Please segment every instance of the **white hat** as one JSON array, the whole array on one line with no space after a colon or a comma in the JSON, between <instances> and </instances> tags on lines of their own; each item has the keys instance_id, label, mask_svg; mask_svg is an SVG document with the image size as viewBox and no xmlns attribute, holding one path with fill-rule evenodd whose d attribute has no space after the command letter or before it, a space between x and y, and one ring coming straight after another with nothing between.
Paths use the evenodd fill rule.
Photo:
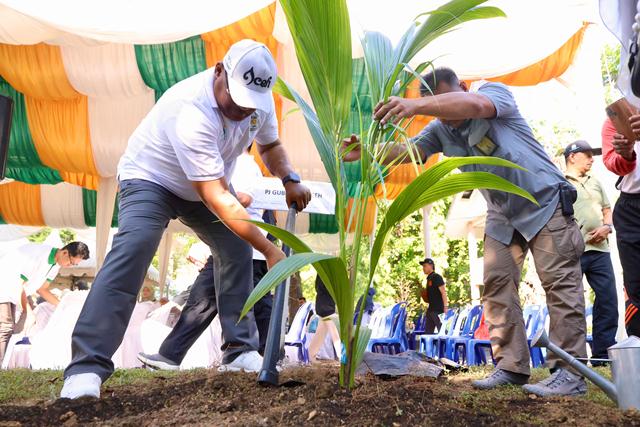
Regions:
<instances>
[{"instance_id":1,"label":"white hat","mask_svg":"<svg viewBox=\"0 0 640 427\"><path fill-rule=\"evenodd\" d=\"M249 39L244 39L232 45L223 59L223 64L226 72L231 97L238 106L269 111L273 105L272 90L277 78L277 71L275 62L269 50L265 45Z\"/></svg>"}]
</instances>

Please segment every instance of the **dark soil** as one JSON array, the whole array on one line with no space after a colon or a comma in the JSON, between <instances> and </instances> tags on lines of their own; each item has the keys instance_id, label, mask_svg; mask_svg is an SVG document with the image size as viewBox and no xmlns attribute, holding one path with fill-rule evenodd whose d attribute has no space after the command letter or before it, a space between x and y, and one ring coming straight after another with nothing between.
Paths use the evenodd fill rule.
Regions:
<instances>
[{"instance_id":1,"label":"dark soil","mask_svg":"<svg viewBox=\"0 0 640 427\"><path fill-rule=\"evenodd\" d=\"M337 388L337 368L333 366L290 369L280 374L281 382L289 381L288 386L264 387L256 384L256 374L238 373L220 374L213 370L192 372L173 378L158 377L141 386L123 386L103 389L101 400L87 398L74 401L65 399L0 405L0 426L17 425L121 425L144 426L191 424L221 426L337 426L474 425L501 425L640 426L640 413L626 412L581 398L534 399L515 389L490 394L474 391L467 380L404 377L387 380L368 375L359 379L358 387L350 393Z\"/></svg>"}]
</instances>

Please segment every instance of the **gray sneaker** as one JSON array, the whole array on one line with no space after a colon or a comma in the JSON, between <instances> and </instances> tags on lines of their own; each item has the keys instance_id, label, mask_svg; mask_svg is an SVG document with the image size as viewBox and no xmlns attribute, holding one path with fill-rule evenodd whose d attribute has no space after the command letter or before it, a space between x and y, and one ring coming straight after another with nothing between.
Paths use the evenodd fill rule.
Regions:
<instances>
[{"instance_id":1,"label":"gray sneaker","mask_svg":"<svg viewBox=\"0 0 640 427\"><path fill-rule=\"evenodd\" d=\"M587 386L584 378L566 369L561 368L556 371L545 379L535 384L530 384L523 386L525 392L534 394L541 397L560 396L572 396L585 394L587 390Z\"/></svg>"},{"instance_id":2,"label":"gray sneaker","mask_svg":"<svg viewBox=\"0 0 640 427\"><path fill-rule=\"evenodd\" d=\"M181 366L159 354L154 354L150 355L140 352L137 357L144 365L150 368L158 370L179 370Z\"/></svg>"},{"instance_id":3,"label":"gray sneaker","mask_svg":"<svg viewBox=\"0 0 640 427\"><path fill-rule=\"evenodd\" d=\"M483 390L493 389L497 387L508 385L520 385L527 384L529 377L528 375L516 373L500 369L495 369L490 375L483 379L473 381L472 386L477 389L485 389Z\"/></svg>"}]
</instances>

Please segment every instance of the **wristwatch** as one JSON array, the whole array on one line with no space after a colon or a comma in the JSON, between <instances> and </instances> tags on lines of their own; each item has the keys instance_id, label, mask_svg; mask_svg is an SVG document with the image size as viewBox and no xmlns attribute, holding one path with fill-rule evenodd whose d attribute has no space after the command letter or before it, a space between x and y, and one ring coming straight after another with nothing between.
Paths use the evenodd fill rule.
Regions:
<instances>
[{"instance_id":1,"label":"wristwatch","mask_svg":"<svg viewBox=\"0 0 640 427\"><path fill-rule=\"evenodd\" d=\"M298 174L294 172L289 173L289 174L282 178L282 182L283 186L287 184L289 182L299 183L302 181L301 180Z\"/></svg>"},{"instance_id":2,"label":"wristwatch","mask_svg":"<svg viewBox=\"0 0 640 427\"><path fill-rule=\"evenodd\" d=\"M605 223L604 225L603 223L603 226L607 226L610 230L612 233L613 231L613 226L614 225L610 224Z\"/></svg>"}]
</instances>

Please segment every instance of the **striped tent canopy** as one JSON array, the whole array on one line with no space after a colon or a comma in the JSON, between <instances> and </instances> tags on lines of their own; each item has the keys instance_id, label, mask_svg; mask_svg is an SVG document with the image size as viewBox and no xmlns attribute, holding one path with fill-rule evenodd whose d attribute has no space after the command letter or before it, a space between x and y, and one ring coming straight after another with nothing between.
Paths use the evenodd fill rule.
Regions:
<instances>
[{"instance_id":1,"label":"striped tent canopy","mask_svg":"<svg viewBox=\"0 0 640 427\"><path fill-rule=\"evenodd\" d=\"M283 14L275 2L264 0L246 0L239 5L183 0L178 7L164 8L149 0L115 0L98 4L64 0L53 2L42 0L0 0L0 93L12 98L15 103L6 176L15 182L0 184L0 223L39 226L82 228L97 226L102 235L110 226L117 226L117 164L126 146L128 137L164 91L179 81L212 66L219 61L233 42L250 37L266 44L276 58L280 75L304 95L306 91ZM468 61L468 70L457 68L460 74L468 79L488 78L514 85L533 85L562 75L572 62L587 26L581 22L583 13L575 9L563 23L545 28L544 44L537 39L537 48L520 45L517 50L531 50L533 56L490 53L496 65L491 71L486 68L488 51L482 62L484 68ZM275 95L282 139L294 165L304 180L328 180L300 112L285 114L296 106ZM373 101L367 98L368 88L362 58L354 59L351 132L359 132L360 120L370 120ZM391 31L388 17L380 23L381 10L390 10L387 2L350 0L354 33L366 29ZM417 175L413 166L399 166L387 175L384 187L379 186L375 196L392 199ZM298 233L332 233L338 229L333 215L310 215L299 220ZM420 2L400 0L391 9L402 12L402 23L442 3L435 0ZM498 1L498 5L514 17L506 28L519 25L523 32L532 28L514 2ZM455 32L459 38L442 43L455 51L455 40L465 40L479 46L478 35L492 33L486 23L473 23L474 41L462 30ZM357 183L359 167L350 164L347 168L348 180ZM426 123L429 118L417 118L409 130L415 135ZM375 209L371 209L364 232L373 230ZM417 86L410 89L409 96L417 96ZM583 3L579 1L571 6L577 8Z\"/></svg>"}]
</instances>

